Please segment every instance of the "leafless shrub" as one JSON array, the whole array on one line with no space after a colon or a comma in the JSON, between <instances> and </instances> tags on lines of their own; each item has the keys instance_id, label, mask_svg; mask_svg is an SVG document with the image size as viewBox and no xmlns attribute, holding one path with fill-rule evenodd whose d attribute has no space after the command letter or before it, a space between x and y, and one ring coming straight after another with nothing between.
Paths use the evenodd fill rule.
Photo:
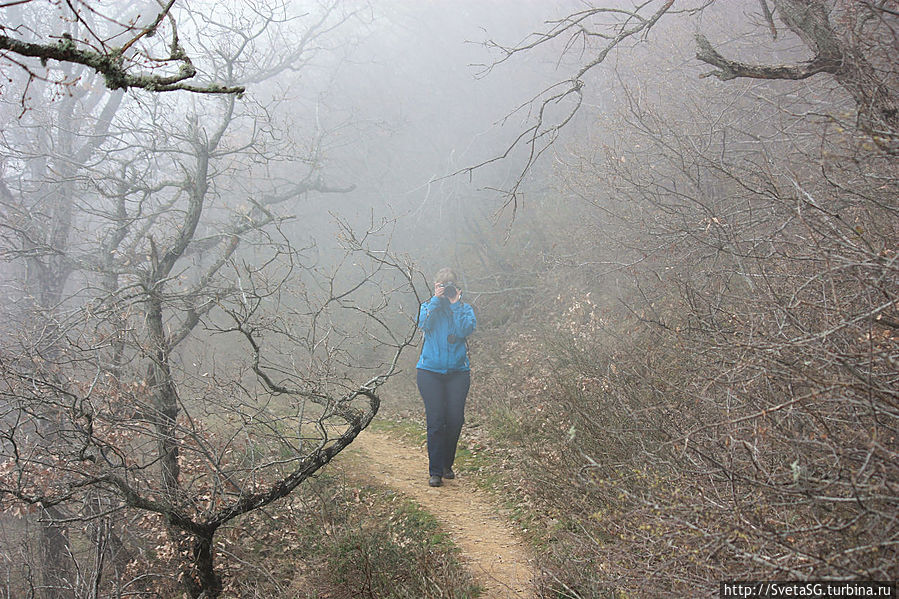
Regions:
<instances>
[{"instance_id":1,"label":"leafless shrub","mask_svg":"<svg viewBox=\"0 0 899 599\"><path fill-rule=\"evenodd\" d=\"M574 152L556 147L568 193L590 209L574 210L576 230L558 239L555 253L568 284L546 284L565 277L548 271L537 279L543 293L560 300L502 359L512 373L503 383L519 396L512 409L527 415L528 429L520 438L536 484L526 486L542 510L558 521L546 533L553 540L546 564L546 590L566 596L680 596L717 593L717 581L728 579L894 579L897 560L897 347L897 173L891 142L873 133L874 103L860 103L853 91L872 79L846 71L801 83L749 83L738 90L675 78L636 80L627 76L634 65L620 55L615 73L617 90L606 102L596 137L586 135ZM892 39L887 16L874 4L857 8L867 16L851 23L878 31L858 48L885 86L866 90L893 102L895 70L885 61ZM845 27L849 5L834 2L827 13L844 52L861 39ZM796 3L773 3L784 18ZM670 66L659 54L641 58ZM787 27L806 42L800 27ZM644 61L638 72L652 76Z\"/></svg>"}]
</instances>

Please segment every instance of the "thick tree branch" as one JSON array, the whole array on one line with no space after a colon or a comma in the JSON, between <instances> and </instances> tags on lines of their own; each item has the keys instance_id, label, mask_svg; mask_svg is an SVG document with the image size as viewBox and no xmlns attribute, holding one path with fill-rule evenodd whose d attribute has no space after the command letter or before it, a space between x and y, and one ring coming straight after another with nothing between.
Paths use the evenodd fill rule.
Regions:
<instances>
[{"instance_id":1,"label":"thick tree branch","mask_svg":"<svg viewBox=\"0 0 899 599\"><path fill-rule=\"evenodd\" d=\"M798 65L755 65L727 59L715 50L706 37L701 34L696 34L695 39L699 49L695 58L719 69L699 76L706 77L713 76L725 81L742 77L749 78L775 80L773 79L800 80L805 79L820 73L836 73L839 68L839 64L832 61L816 58L806 64Z\"/></svg>"},{"instance_id":2,"label":"thick tree branch","mask_svg":"<svg viewBox=\"0 0 899 599\"><path fill-rule=\"evenodd\" d=\"M197 93L220 94L242 94L246 89L241 86L224 86L216 84L196 85L185 82L196 75L197 71L190 60L179 47L174 47L171 59L181 63L177 74L168 76L145 74L136 75L129 73L125 64L122 50L115 50L105 53L78 48L74 39L69 34L63 34L62 39L55 44L25 42L0 34L0 50L27 57L38 58L44 65L48 60L85 65L103 75L107 87L112 90L138 88L156 92L183 90Z\"/></svg>"}]
</instances>

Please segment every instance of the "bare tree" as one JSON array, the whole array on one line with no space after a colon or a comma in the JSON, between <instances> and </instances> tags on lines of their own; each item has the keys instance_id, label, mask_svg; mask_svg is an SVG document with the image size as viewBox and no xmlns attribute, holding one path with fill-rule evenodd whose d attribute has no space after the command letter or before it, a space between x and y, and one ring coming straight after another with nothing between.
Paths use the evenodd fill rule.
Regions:
<instances>
[{"instance_id":1,"label":"bare tree","mask_svg":"<svg viewBox=\"0 0 899 599\"><path fill-rule=\"evenodd\" d=\"M82 142L75 128L61 127L84 147L79 156L58 145L17 155L24 169L4 173L3 256L19 272L5 281L16 301L9 306L9 336L0 356L2 411L0 491L5 509L17 512L38 507L50 530L76 536L94 547L88 555L63 546L60 561L75 567L58 575L15 581L49 596L95 596L127 587L170 592L174 580L193 596L217 597L225 586L216 566L215 532L249 512L275 504L347 446L379 410L378 388L395 372L397 360L415 332L413 323L388 309L400 294L413 294L411 265L391 251L389 224L373 222L364 236L342 227L341 253L326 263L292 241L290 208L309 194L348 191L352 186L327 184L317 155L296 157L290 136L277 135L265 106L228 96L198 107L186 120L159 95L136 111L121 108L122 95L93 91L103 102L94 131ZM211 66L229 84L267 63L269 76L294 66L324 33L348 17L332 4L296 39L277 24L297 25L301 17L255 4L248 15L205 13L206 30L236 34L228 19L246 17L238 41L219 45ZM32 187L26 175L45 162L44 154L73 170L48 169L41 183L59 193L49 196ZM130 559L146 538L161 537L150 563ZM277 34L297 52L288 56L265 43ZM54 109L77 108L85 98L75 93ZM286 174L255 179L256 172ZM30 278L40 272L40 286Z\"/></svg>"},{"instance_id":2,"label":"bare tree","mask_svg":"<svg viewBox=\"0 0 899 599\"><path fill-rule=\"evenodd\" d=\"M122 93L109 94L81 87L60 100L55 106L54 127L44 127L36 120L28 120L17 133L23 135L23 153L7 157L0 194L3 210L4 258L15 260L23 276L21 293L8 293L12 310L8 316L35 334L33 355L52 360L60 354L58 322L52 313L64 302L66 286L75 266L66 252L76 217L75 198L79 173L107 139L115 115L122 101ZM71 574L68 543L60 527L52 522L65 517L55 506L43 506L42 542L44 583L49 597L66 596L63 583ZM47 405L44 419L34 423L32 434L55 435L54 410Z\"/></svg>"}]
</instances>

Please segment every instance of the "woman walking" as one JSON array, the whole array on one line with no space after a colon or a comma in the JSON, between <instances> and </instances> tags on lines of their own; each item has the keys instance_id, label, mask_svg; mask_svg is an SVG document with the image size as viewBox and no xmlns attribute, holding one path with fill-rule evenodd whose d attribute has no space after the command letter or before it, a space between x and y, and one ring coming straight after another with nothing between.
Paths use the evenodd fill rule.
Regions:
<instances>
[{"instance_id":1,"label":"woman walking","mask_svg":"<svg viewBox=\"0 0 899 599\"><path fill-rule=\"evenodd\" d=\"M472 307L461 301L462 291L456 284L457 276L451 268L444 268L435 273L434 296L420 307L419 326L424 331L424 342L420 358L417 364L417 384L425 406L427 429L427 442L429 462L429 485L433 487L441 486L443 479L453 479L455 475L452 469L457 445L464 419L464 408L470 385L470 368L466 339L476 328L476 319Z\"/></svg>"}]
</instances>

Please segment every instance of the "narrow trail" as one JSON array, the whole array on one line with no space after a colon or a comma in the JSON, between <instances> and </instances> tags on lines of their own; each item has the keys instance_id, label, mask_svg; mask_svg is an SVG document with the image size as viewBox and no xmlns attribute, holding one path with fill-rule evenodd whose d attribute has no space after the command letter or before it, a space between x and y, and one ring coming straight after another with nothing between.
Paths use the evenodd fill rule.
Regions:
<instances>
[{"instance_id":1,"label":"narrow trail","mask_svg":"<svg viewBox=\"0 0 899 599\"><path fill-rule=\"evenodd\" d=\"M432 488L427 485L427 457L425 449L411 447L385 435L365 431L355 440L351 447L359 450L368 458L367 475L379 483L390 487L412 499L436 517L460 549L463 559L484 591L483 599L530 599L534 598L532 560L525 547L514 535L510 526L491 499L461 476L444 482L442 487Z\"/></svg>"}]
</instances>

